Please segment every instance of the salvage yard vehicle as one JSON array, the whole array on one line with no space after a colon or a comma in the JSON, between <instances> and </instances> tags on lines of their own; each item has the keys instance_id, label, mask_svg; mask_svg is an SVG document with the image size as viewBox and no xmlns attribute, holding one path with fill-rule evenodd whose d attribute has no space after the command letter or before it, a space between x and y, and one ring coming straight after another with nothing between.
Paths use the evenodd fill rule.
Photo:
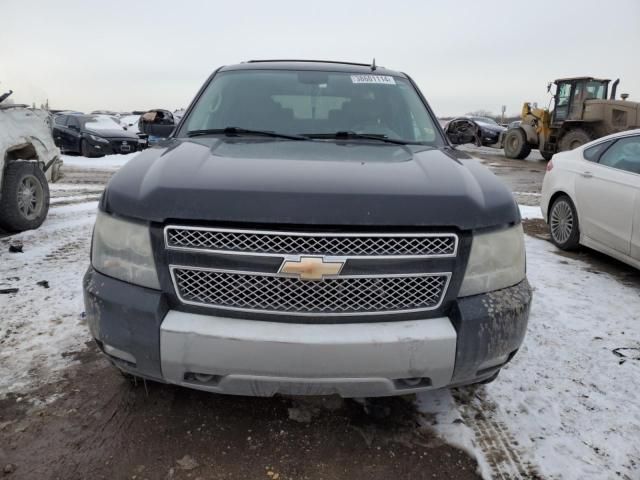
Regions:
<instances>
[{"instance_id":1,"label":"salvage yard vehicle","mask_svg":"<svg viewBox=\"0 0 640 480\"><path fill-rule=\"evenodd\" d=\"M148 135L149 143L154 144L169 137L175 128L178 122L174 116L170 111L161 109L153 109L139 116L138 129L141 133Z\"/></svg>"},{"instance_id":2,"label":"salvage yard vehicle","mask_svg":"<svg viewBox=\"0 0 640 480\"><path fill-rule=\"evenodd\" d=\"M524 239L519 210L509 189L479 162L450 145L429 106L410 76L374 65L290 60L286 61L253 61L220 68L211 75L189 107L179 127L165 143L140 154L112 177L101 199L92 242L91 264L84 278L84 297L89 328L97 344L117 368L133 376L219 393L268 396L279 393L308 395L337 394L347 397L376 397L492 381L517 352L525 336L532 293L526 277Z\"/></svg>"},{"instance_id":3,"label":"salvage yard vehicle","mask_svg":"<svg viewBox=\"0 0 640 480\"><path fill-rule=\"evenodd\" d=\"M448 122L445 128L445 132L449 138L453 139L454 143L458 144L465 143L474 143L478 146L489 146L498 143L501 135L507 128L500 125L492 119L488 117L468 116L466 117L458 117Z\"/></svg>"},{"instance_id":4,"label":"salvage yard vehicle","mask_svg":"<svg viewBox=\"0 0 640 480\"><path fill-rule=\"evenodd\" d=\"M51 132L49 114L43 110L28 108L24 105L9 103L8 98L11 92L0 95L0 228L14 232L38 228L46 218L49 208L49 181L54 182L58 180L62 163L59 150L54 144Z\"/></svg>"},{"instance_id":5,"label":"salvage yard vehicle","mask_svg":"<svg viewBox=\"0 0 640 480\"><path fill-rule=\"evenodd\" d=\"M110 154L126 154L141 150L146 147L146 140L135 133L127 131L116 118L106 115L79 115L75 114L69 115L61 114L54 117L53 133L55 142L65 153L69 152L78 153L86 157L99 157Z\"/></svg>"},{"instance_id":6,"label":"salvage yard vehicle","mask_svg":"<svg viewBox=\"0 0 640 480\"><path fill-rule=\"evenodd\" d=\"M527 157L532 149L538 149L545 160L549 160L555 153L574 149L593 140L610 134L640 127L640 103L627 101L628 94L621 94L621 100L616 99L618 80L613 83L610 97L608 96L609 80L590 77L574 77L555 80L556 89L554 97L554 107L551 113L548 109L532 107L528 102L523 105L521 123L519 128L510 129L505 133L501 143L508 158L523 159ZM548 92L552 88L549 83Z\"/></svg>"},{"instance_id":7,"label":"salvage yard vehicle","mask_svg":"<svg viewBox=\"0 0 640 480\"><path fill-rule=\"evenodd\" d=\"M581 244L599 251L640 269L640 130L633 130L604 137L571 151L555 155L548 165L542 188L541 206L542 214L549 225L552 242L561 249L570 250Z\"/></svg>"}]
</instances>

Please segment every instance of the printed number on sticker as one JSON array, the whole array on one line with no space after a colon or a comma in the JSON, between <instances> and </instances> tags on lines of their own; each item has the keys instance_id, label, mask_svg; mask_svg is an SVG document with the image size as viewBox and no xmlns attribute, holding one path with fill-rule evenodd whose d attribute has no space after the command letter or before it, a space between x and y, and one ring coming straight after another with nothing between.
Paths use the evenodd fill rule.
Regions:
<instances>
[{"instance_id":1,"label":"printed number on sticker","mask_svg":"<svg viewBox=\"0 0 640 480\"><path fill-rule=\"evenodd\" d=\"M380 84L395 85L395 81L392 76L378 75L351 75L352 83L357 84L361 83L364 84Z\"/></svg>"}]
</instances>

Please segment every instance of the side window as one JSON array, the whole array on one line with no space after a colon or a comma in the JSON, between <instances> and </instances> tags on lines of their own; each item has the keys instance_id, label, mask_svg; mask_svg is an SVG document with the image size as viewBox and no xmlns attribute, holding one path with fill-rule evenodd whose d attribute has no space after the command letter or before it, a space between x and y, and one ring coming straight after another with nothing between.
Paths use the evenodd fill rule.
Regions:
<instances>
[{"instance_id":1,"label":"side window","mask_svg":"<svg viewBox=\"0 0 640 480\"><path fill-rule=\"evenodd\" d=\"M67 125L70 126L74 126L78 128L80 128L80 125L78 119L72 116L69 116L68 118Z\"/></svg>"},{"instance_id":2,"label":"side window","mask_svg":"<svg viewBox=\"0 0 640 480\"><path fill-rule=\"evenodd\" d=\"M556 101L555 106L553 114L553 121L558 122L563 121L567 119L569 115L569 107L571 95L572 85L571 83L562 83L557 86Z\"/></svg>"},{"instance_id":3,"label":"side window","mask_svg":"<svg viewBox=\"0 0 640 480\"><path fill-rule=\"evenodd\" d=\"M640 174L640 136L632 136L617 140L600 158L600 164L621 170L637 174Z\"/></svg>"},{"instance_id":4,"label":"side window","mask_svg":"<svg viewBox=\"0 0 640 480\"><path fill-rule=\"evenodd\" d=\"M584 150L583 155L585 159L589 161L593 161L597 162L600 156L615 140L611 140L609 141L603 142L599 144L595 145Z\"/></svg>"},{"instance_id":5,"label":"side window","mask_svg":"<svg viewBox=\"0 0 640 480\"><path fill-rule=\"evenodd\" d=\"M558 97L558 102L556 106L558 107L568 105L571 91L571 84L567 83L564 83L559 86Z\"/></svg>"},{"instance_id":6,"label":"side window","mask_svg":"<svg viewBox=\"0 0 640 480\"><path fill-rule=\"evenodd\" d=\"M64 126L66 123L67 116L65 115L59 115L54 118L54 122L55 124L60 126Z\"/></svg>"},{"instance_id":7,"label":"side window","mask_svg":"<svg viewBox=\"0 0 640 480\"><path fill-rule=\"evenodd\" d=\"M574 89L573 98L574 103L576 103L583 99L580 97L582 97L585 91L585 81L581 81L577 83L576 84Z\"/></svg>"}]
</instances>

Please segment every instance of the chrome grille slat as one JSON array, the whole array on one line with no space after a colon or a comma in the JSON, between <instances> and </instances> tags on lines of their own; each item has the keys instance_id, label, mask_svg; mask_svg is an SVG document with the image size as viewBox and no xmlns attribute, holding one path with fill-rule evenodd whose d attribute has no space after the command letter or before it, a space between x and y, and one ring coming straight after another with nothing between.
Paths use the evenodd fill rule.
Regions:
<instances>
[{"instance_id":1,"label":"chrome grille slat","mask_svg":"<svg viewBox=\"0 0 640 480\"><path fill-rule=\"evenodd\" d=\"M446 273L368 276L335 276L319 282L279 276L275 274L254 273L178 266L171 266L171 272L174 284L180 300L185 303L224 309L296 315L344 315L385 314L438 309L444 298L451 274Z\"/></svg>"},{"instance_id":2,"label":"chrome grille slat","mask_svg":"<svg viewBox=\"0 0 640 480\"><path fill-rule=\"evenodd\" d=\"M294 254L299 255L318 255L369 258L394 257L453 257L457 254L458 238L454 233L432 234L351 234L283 232L257 231L199 227L167 226L165 230L165 243L168 249L205 251L219 253L267 255L273 256Z\"/></svg>"}]
</instances>

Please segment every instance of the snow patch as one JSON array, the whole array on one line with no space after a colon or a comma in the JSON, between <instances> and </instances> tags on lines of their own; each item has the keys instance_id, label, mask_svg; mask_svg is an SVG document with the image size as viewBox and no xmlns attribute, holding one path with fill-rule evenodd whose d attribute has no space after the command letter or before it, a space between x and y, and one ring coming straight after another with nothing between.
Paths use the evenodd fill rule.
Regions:
<instances>
[{"instance_id":1,"label":"snow patch","mask_svg":"<svg viewBox=\"0 0 640 480\"><path fill-rule=\"evenodd\" d=\"M62 155L64 166L68 166L85 169L116 170L137 156L141 152L133 152L133 153L122 155L123 154L112 155L96 158L91 158L80 156Z\"/></svg>"},{"instance_id":2,"label":"snow patch","mask_svg":"<svg viewBox=\"0 0 640 480\"><path fill-rule=\"evenodd\" d=\"M521 217L524 219L543 219L541 210L539 206L529 206L520 204L519 206Z\"/></svg>"}]
</instances>

